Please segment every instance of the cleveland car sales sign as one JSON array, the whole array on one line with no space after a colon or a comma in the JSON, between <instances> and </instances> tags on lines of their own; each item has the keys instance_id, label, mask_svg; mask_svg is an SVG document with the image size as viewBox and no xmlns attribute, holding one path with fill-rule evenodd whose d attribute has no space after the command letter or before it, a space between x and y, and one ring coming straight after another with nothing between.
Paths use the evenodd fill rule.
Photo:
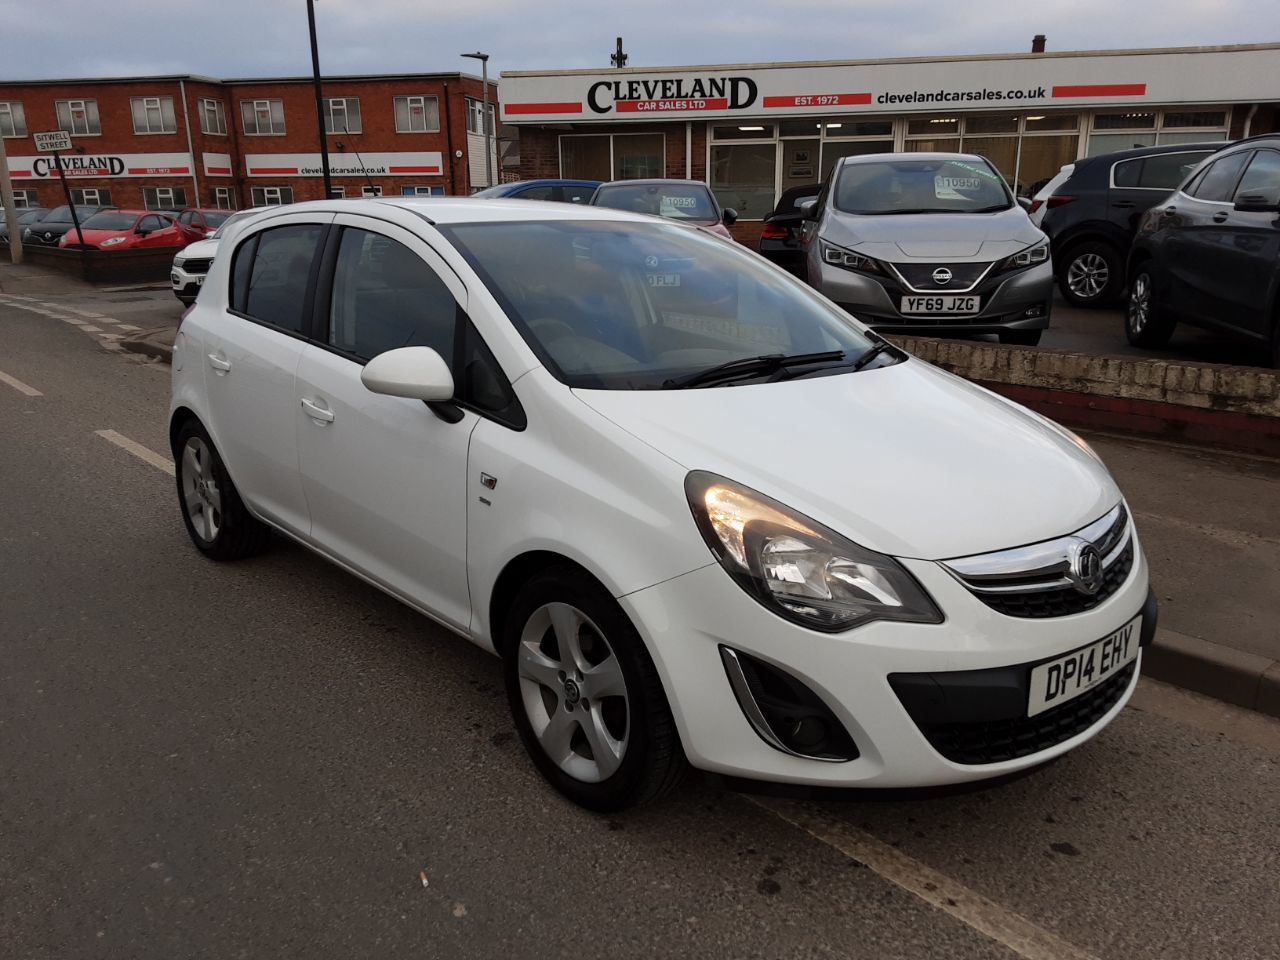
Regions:
<instances>
[{"instance_id":1,"label":"cleveland car sales sign","mask_svg":"<svg viewBox=\"0 0 1280 960\"><path fill-rule=\"evenodd\" d=\"M73 154L15 157L9 157L11 174L15 179L22 178L44 179L58 176L58 163L68 178L117 178L171 176L190 177L193 165L191 155L185 153L126 154Z\"/></svg>"},{"instance_id":2,"label":"cleveland car sales sign","mask_svg":"<svg viewBox=\"0 0 1280 960\"><path fill-rule=\"evenodd\" d=\"M427 152L349 153L329 152L330 175L339 177L394 176L440 176L443 170L443 159L441 152ZM244 157L247 175L251 177L313 177L322 175L322 159L319 153L293 154L249 154Z\"/></svg>"},{"instance_id":3,"label":"cleveland car sales sign","mask_svg":"<svg viewBox=\"0 0 1280 960\"><path fill-rule=\"evenodd\" d=\"M794 116L823 113L887 114L964 109L1071 108L1139 104L1216 104L1280 100L1280 45L1242 49L1112 54L1026 55L792 65L782 64L652 70L591 70L572 72L504 72L502 76L502 119L508 123L616 121L746 116Z\"/></svg>"}]
</instances>

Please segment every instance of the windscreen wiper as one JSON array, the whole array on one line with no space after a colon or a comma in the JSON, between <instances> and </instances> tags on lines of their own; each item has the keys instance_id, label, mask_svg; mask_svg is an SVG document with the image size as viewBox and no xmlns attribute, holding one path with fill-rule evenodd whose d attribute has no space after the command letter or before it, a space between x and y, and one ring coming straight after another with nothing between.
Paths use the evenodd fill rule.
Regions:
<instances>
[{"instance_id":1,"label":"windscreen wiper","mask_svg":"<svg viewBox=\"0 0 1280 960\"><path fill-rule=\"evenodd\" d=\"M830 351L796 355L770 354L733 360L685 376L666 379L663 384L663 389L680 389L739 379L748 379L794 367L842 360L845 355L843 351Z\"/></svg>"},{"instance_id":2,"label":"windscreen wiper","mask_svg":"<svg viewBox=\"0 0 1280 960\"><path fill-rule=\"evenodd\" d=\"M862 354L851 365L851 370L855 372L864 368L877 357L890 348L891 345L886 341L881 340L872 346Z\"/></svg>"}]
</instances>

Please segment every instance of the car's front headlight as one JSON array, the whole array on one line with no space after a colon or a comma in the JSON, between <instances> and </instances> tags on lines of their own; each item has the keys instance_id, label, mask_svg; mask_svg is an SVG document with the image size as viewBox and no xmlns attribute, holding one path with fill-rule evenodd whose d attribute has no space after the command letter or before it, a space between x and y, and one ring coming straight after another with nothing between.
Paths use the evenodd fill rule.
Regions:
<instances>
[{"instance_id":1,"label":"car's front headlight","mask_svg":"<svg viewBox=\"0 0 1280 960\"><path fill-rule=\"evenodd\" d=\"M997 272L1020 269L1046 262L1049 258L1049 244L1047 240L1022 250L1000 262Z\"/></svg>"},{"instance_id":2,"label":"car's front headlight","mask_svg":"<svg viewBox=\"0 0 1280 960\"><path fill-rule=\"evenodd\" d=\"M100 245L102 247L113 246L125 242L126 238L124 237L111 237L102 241Z\"/></svg>"},{"instance_id":3,"label":"car's front headlight","mask_svg":"<svg viewBox=\"0 0 1280 960\"><path fill-rule=\"evenodd\" d=\"M825 241L819 241L823 261L829 264L860 272L880 274L884 272L879 263L873 259L838 246Z\"/></svg>"},{"instance_id":4,"label":"car's front headlight","mask_svg":"<svg viewBox=\"0 0 1280 960\"><path fill-rule=\"evenodd\" d=\"M686 479L686 493L700 532L723 567L744 590L778 615L809 628L826 632L847 630L875 620L942 623L942 613L915 579L894 559L862 547L764 495L714 474L695 470Z\"/></svg>"}]
</instances>

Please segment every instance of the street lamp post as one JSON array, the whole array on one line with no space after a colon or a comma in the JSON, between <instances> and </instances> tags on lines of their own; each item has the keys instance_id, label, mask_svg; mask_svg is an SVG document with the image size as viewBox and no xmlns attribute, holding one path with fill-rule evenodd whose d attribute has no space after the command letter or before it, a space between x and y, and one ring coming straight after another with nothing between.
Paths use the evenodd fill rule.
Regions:
<instances>
[{"instance_id":1,"label":"street lamp post","mask_svg":"<svg viewBox=\"0 0 1280 960\"><path fill-rule=\"evenodd\" d=\"M482 64L482 77L483 97L482 112L485 141L487 186L495 185L493 166L493 137L494 131L489 109L487 70L489 54L478 51L474 53L465 53L460 56L465 58L478 59Z\"/></svg>"},{"instance_id":2,"label":"street lamp post","mask_svg":"<svg viewBox=\"0 0 1280 960\"><path fill-rule=\"evenodd\" d=\"M316 105L319 140L324 188L324 199L331 199L333 194L324 117L317 38L315 25L314 0L307 0L307 8L313 71L313 82Z\"/></svg>"}]
</instances>

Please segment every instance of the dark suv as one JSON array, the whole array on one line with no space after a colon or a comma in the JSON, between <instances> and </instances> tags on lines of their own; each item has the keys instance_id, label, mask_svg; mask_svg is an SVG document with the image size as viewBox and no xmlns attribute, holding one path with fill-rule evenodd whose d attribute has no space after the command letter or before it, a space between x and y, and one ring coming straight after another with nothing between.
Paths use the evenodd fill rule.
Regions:
<instances>
[{"instance_id":1,"label":"dark suv","mask_svg":"<svg viewBox=\"0 0 1280 960\"><path fill-rule=\"evenodd\" d=\"M1076 160L1072 171L1045 201L1046 211L1039 226L1050 238L1055 273L1062 295L1073 305L1086 307L1103 306L1119 300L1123 291L1124 267L1127 253L1142 214L1170 193L1200 161L1225 145L1220 142L1143 147Z\"/></svg>"},{"instance_id":2,"label":"dark suv","mask_svg":"<svg viewBox=\"0 0 1280 960\"><path fill-rule=\"evenodd\" d=\"M1226 148L1201 165L1179 188L1143 217L1130 254L1128 272L1130 292L1125 323L1128 340L1137 346L1156 347L1166 343L1178 321L1217 329L1267 346L1272 366L1280 366L1280 132L1241 141Z\"/></svg>"}]
</instances>

